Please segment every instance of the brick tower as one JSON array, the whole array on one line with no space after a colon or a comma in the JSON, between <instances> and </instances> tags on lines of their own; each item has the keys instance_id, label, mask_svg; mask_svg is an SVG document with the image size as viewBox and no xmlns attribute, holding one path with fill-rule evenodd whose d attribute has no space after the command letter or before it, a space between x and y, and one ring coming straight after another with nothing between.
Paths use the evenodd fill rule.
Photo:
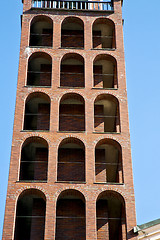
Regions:
<instances>
[{"instance_id":1,"label":"brick tower","mask_svg":"<svg viewBox=\"0 0 160 240\"><path fill-rule=\"evenodd\" d=\"M14 126L10 168L3 235L2 240L118 240L137 239L132 227L136 226L134 192L133 187L131 153L129 128L123 40L122 5L122 0L102 1L63 0L59 1L23 0L23 7L21 45Z\"/></svg>"}]
</instances>

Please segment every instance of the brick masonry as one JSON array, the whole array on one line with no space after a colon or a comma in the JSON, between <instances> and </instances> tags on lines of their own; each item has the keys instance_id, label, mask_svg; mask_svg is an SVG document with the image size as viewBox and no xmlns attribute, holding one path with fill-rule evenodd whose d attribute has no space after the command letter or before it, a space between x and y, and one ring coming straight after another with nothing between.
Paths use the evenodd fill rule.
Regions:
<instances>
[{"instance_id":1,"label":"brick masonry","mask_svg":"<svg viewBox=\"0 0 160 240\"><path fill-rule=\"evenodd\" d=\"M29 189L38 189L45 195L46 201L46 206L45 229L44 239L47 240L55 239L56 219L56 203L59 196L64 190L73 189L82 193L85 199L86 221L86 240L97 240L96 217L96 201L101 193L106 191L110 191L118 193L123 197L125 204L126 225L123 229L123 234L122 239L137 239L137 237L133 232L133 228L136 224L132 168L130 139L128 113L124 54L122 16L121 7L121 1L114 0L114 13L104 12L76 11L36 10L31 10L31 0L24 0L24 4L22 20L22 28L19 69L17 89L17 93L15 114L10 168L4 225L3 235L2 240L13 240L15 224L16 208L18 198L23 191ZM33 136L40 137L46 140L49 146L48 169L48 173L47 182L20 182L19 180L21 149L25 140ZM122 161L124 184L100 184L96 183L95 172L95 148L97 143L104 138L116 140L122 148ZM57 182L58 154L58 149L61 142L66 138L71 137L78 139L82 141L85 147L85 183ZM94 101L100 94L109 94L117 98L119 102L120 126L121 131L117 133L113 133L103 134L94 132ZM59 132L59 106L61 99L66 93L71 93L78 94L83 97L85 104L85 132ZM25 102L28 96L32 93L40 93L47 94L50 99L50 127L49 131L23 131L25 108ZM37 52L49 54L52 59L52 76L51 87L27 87L27 78L28 60L32 54ZM66 88L60 86L60 63L64 55L70 53L72 54L77 53L84 58L85 88ZM117 73L118 89L94 89L93 66L94 59L100 54L106 54L116 59L117 65ZM38 15L44 15L50 17L53 22L53 46L44 48L40 47L29 47L30 24L33 18ZM116 50L109 50L93 49L92 42L92 28L94 21L100 18L107 18L112 20L115 24L116 46ZM76 17L82 20L84 24L84 49L71 49L61 48L61 24L66 17ZM106 224L103 231L108 235L108 229ZM98 239L101 239L101 233L98 233Z\"/></svg>"}]
</instances>

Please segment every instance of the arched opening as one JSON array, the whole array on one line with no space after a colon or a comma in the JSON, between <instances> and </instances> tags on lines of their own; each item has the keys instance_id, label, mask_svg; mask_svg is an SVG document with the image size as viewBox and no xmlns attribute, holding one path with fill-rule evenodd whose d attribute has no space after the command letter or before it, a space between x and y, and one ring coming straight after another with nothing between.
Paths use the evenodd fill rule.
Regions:
<instances>
[{"instance_id":1,"label":"arched opening","mask_svg":"<svg viewBox=\"0 0 160 240\"><path fill-rule=\"evenodd\" d=\"M16 217L15 229L14 240L42 240L44 239L45 223L46 201L44 194L40 191L35 189L28 189L30 190L25 190L20 196L17 202Z\"/></svg>"},{"instance_id":2,"label":"arched opening","mask_svg":"<svg viewBox=\"0 0 160 240\"><path fill-rule=\"evenodd\" d=\"M65 87L84 87L84 58L78 54L67 54L62 58L61 65L60 82L60 86Z\"/></svg>"},{"instance_id":3,"label":"arched opening","mask_svg":"<svg viewBox=\"0 0 160 240\"><path fill-rule=\"evenodd\" d=\"M83 97L78 94L72 93L68 93L63 96L60 102L59 113L59 130L62 131L85 131L85 103Z\"/></svg>"},{"instance_id":4,"label":"arched opening","mask_svg":"<svg viewBox=\"0 0 160 240\"><path fill-rule=\"evenodd\" d=\"M56 214L56 234L55 239L58 240L69 240L73 239L77 240L81 239L85 240L86 238L86 226L85 201L84 197L79 191L75 190L64 190L60 195L57 201Z\"/></svg>"},{"instance_id":5,"label":"arched opening","mask_svg":"<svg viewBox=\"0 0 160 240\"><path fill-rule=\"evenodd\" d=\"M48 47L52 47L53 35L53 24L52 20L48 17L43 15L39 15L41 16L34 17L31 23L30 32L30 46L35 46L35 47L39 46Z\"/></svg>"},{"instance_id":6,"label":"arched opening","mask_svg":"<svg viewBox=\"0 0 160 240\"><path fill-rule=\"evenodd\" d=\"M39 137L29 137L24 143L22 147L21 154L20 174L19 178L21 182L22 181L43 181L47 180L48 164L48 146L47 142L43 139Z\"/></svg>"},{"instance_id":7,"label":"arched opening","mask_svg":"<svg viewBox=\"0 0 160 240\"><path fill-rule=\"evenodd\" d=\"M84 46L84 25L83 21L79 18L75 17L66 17L62 23L61 32L61 47L68 48L83 48Z\"/></svg>"},{"instance_id":8,"label":"arched opening","mask_svg":"<svg viewBox=\"0 0 160 240\"><path fill-rule=\"evenodd\" d=\"M78 139L74 138L70 137L72 138L67 138L62 141L59 147L58 152L58 165L57 180L60 181L73 181L84 182L85 180L85 147L83 143Z\"/></svg>"},{"instance_id":9,"label":"arched opening","mask_svg":"<svg viewBox=\"0 0 160 240\"><path fill-rule=\"evenodd\" d=\"M49 130L50 120L50 98L45 94L40 92L36 92L31 94L30 94L26 100L25 107L24 126L24 130Z\"/></svg>"},{"instance_id":10,"label":"arched opening","mask_svg":"<svg viewBox=\"0 0 160 240\"><path fill-rule=\"evenodd\" d=\"M123 183L122 161L122 150L120 145L115 141L111 139L102 139L104 140L100 140L96 146L95 151L95 174L96 174L95 178L96 182L109 183Z\"/></svg>"},{"instance_id":11,"label":"arched opening","mask_svg":"<svg viewBox=\"0 0 160 240\"><path fill-rule=\"evenodd\" d=\"M119 105L118 101L114 96L107 94L100 94L96 99L94 103L94 127L96 132L120 132L119 110Z\"/></svg>"},{"instance_id":12,"label":"arched opening","mask_svg":"<svg viewBox=\"0 0 160 240\"><path fill-rule=\"evenodd\" d=\"M115 48L115 27L114 23L110 19L104 18L100 18L94 21L92 31L93 41L93 48L104 49L111 49Z\"/></svg>"},{"instance_id":13,"label":"arched opening","mask_svg":"<svg viewBox=\"0 0 160 240\"><path fill-rule=\"evenodd\" d=\"M96 57L93 64L94 82L94 87L99 88L109 88L107 89L117 88L117 64L115 59L111 56L105 54L101 54Z\"/></svg>"},{"instance_id":14,"label":"arched opening","mask_svg":"<svg viewBox=\"0 0 160 240\"><path fill-rule=\"evenodd\" d=\"M97 200L96 204L96 208L97 228L97 240L102 240L100 239L107 240L119 240L126 239L126 230L125 211L125 207L124 200L120 194L113 191L105 191L100 194Z\"/></svg>"},{"instance_id":15,"label":"arched opening","mask_svg":"<svg viewBox=\"0 0 160 240\"><path fill-rule=\"evenodd\" d=\"M41 52L36 52L38 53L34 53L29 59L28 64L27 81L27 85L30 86L51 86L52 70L52 59L48 54Z\"/></svg>"}]
</instances>

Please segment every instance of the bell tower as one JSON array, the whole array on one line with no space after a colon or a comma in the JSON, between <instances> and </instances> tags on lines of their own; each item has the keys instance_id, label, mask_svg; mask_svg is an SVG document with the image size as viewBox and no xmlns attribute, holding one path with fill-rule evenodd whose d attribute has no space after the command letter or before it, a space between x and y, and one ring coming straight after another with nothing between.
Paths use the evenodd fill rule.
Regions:
<instances>
[{"instance_id":1,"label":"bell tower","mask_svg":"<svg viewBox=\"0 0 160 240\"><path fill-rule=\"evenodd\" d=\"M123 38L122 5L122 0L103 1L85 0L60 0L56 1L38 0L23 0L23 11L18 81L11 156L3 234L2 240L118 240L138 239L132 230L136 224L134 191L133 182L127 96Z\"/></svg>"}]
</instances>

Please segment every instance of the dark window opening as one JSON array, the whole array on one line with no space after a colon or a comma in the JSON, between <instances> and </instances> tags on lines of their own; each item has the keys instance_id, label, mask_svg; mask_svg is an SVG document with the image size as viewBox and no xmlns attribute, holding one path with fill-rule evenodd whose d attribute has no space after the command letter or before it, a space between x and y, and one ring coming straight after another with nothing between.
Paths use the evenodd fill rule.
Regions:
<instances>
[{"instance_id":1,"label":"dark window opening","mask_svg":"<svg viewBox=\"0 0 160 240\"><path fill-rule=\"evenodd\" d=\"M52 47L53 35L53 27L52 20L50 18L43 16L39 16L35 18L34 18L31 24L30 33L30 46L35 46Z\"/></svg>"},{"instance_id":2,"label":"dark window opening","mask_svg":"<svg viewBox=\"0 0 160 240\"><path fill-rule=\"evenodd\" d=\"M22 149L21 156L20 175L20 180L30 181L34 181L34 180L38 181L42 181L47 180L48 162L48 148L46 145L46 143L42 143L38 140L40 139L37 139L25 145Z\"/></svg>"},{"instance_id":3,"label":"dark window opening","mask_svg":"<svg viewBox=\"0 0 160 240\"><path fill-rule=\"evenodd\" d=\"M77 94L68 94L64 100L62 99L60 103L59 118L59 130L62 131L85 131L85 107L83 98Z\"/></svg>"},{"instance_id":4,"label":"dark window opening","mask_svg":"<svg viewBox=\"0 0 160 240\"><path fill-rule=\"evenodd\" d=\"M68 57L66 55L63 60L62 58L61 67L60 82L60 86L67 87L84 87L84 60L80 55L76 54L69 54Z\"/></svg>"},{"instance_id":5,"label":"dark window opening","mask_svg":"<svg viewBox=\"0 0 160 240\"><path fill-rule=\"evenodd\" d=\"M122 157L120 147L115 146L115 145L114 141L110 140L104 140L104 143L98 145L95 150L95 166L96 182L100 182L105 183L109 182L116 183L123 183L122 163Z\"/></svg>"},{"instance_id":6,"label":"dark window opening","mask_svg":"<svg viewBox=\"0 0 160 240\"><path fill-rule=\"evenodd\" d=\"M102 240L100 239L107 240L119 240L126 239L126 227L123 228L123 224L125 227L125 220L124 207L122 202L115 196L109 193L108 192L108 196L106 192L106 196L99 198L96 204L97 225L97 240Z\"/></svg>"},{"instance_id":7,"label":"dark window opening","mask_svg":"<svg viewBox=\"0 0 160 240\"><path fill-rule=\"evenodd\" d=\"M85 180L85 152L83 144L82 146L83 143L78 140L76 142L76 140L71 138L71 139L68 140L67 143L61 144L58 151L58 167L57 180L60 181L80 181L84 182Z\"/></svg>"},{"instance_id":8,"label":"dark window opening","mask_svg":"<svg viewBox=\"0 0 160 240\"><path fill-rule=\"evenodd\" d=\"M63 21L62 25L61 36L61 47L68 48L83 48L84 46L84 25L82 21L82 20L79 19L74 17L70 17L72 18L67 18Z\"/></svg>"},{"instance_id":9,"label":"dark window opening","mask_svg":"<svg viewBox=\"0 0 160 240\"><path fill-rule=\"evenodd\" d=\"M29 60L28 64L27 81L27 85L30 86L51 86L52 70L52 60L50 56L44 53L35 53Z\"/></svg>"},{"instance_id":10,"label":"dark window opening","mask_svg":"<svg viewBox=\"0 0 160 240\"><path fill-rule=\"evenodd\" d=\"M56 234L55 239L58 240L74 240L72 239L78 240L82 239L85 240L86 238L86 230L85 209L85 203L80 197L76 195L76 190L75 193L69 194L70 192L69 190L68 193L62 197L58 199L57 203L56 216Z\"/></svg>"},{"instance_id":11,"label":"dark window opening","mask_svg":"<svg viewBox=\"0 0 160 240\"><path fill-rule=\"evenodd\" d=\"M49 130L50 116L50 104L48 99L43 98L43 94L42 97L39 93L36 97L32 97L31 99L26 102L25 109L24 126L24 130Z\"/></svg>"},{"instance_id":12,"label":"dark window opening","mask_svg":"<svg viewBox=\"0 0 160 240\"><path fill-rule=\"evenodd\" d=\"M104 96L103 95L101 99L100 95L96 100L94 106L94 127L96 132L120 132L119 115L119 110L118 103L115 98L108 95ZM98 99L99 97L99 101Z\"/></svg>"},{"instance_id":13,"label":"dark window opening","mask_svg":"<svg viewBox=\"0 0 160 240\"><path fill-rule=\"evenodd\" d=\"M107 89L113 88L117 88L117 73L116 60L111 57L107 55L98 55L95 60L94 63L93 67L94 83L94 87L99 88L109 88Z\"/></svg>"},{"instance_id":14,"label":"dark window opening","mask_svg":"<svg viewBox=\"0 0 160 240\"><path fill-rule=\"evenodd\" d=\"M45 218L46 204L44 199L38 196L38 194L31 193L24 196L18 200L17 205L16 218L15 229L14 240L43 240L44 238L45 222Z\"/></svg>"},{"instance_id":15,"label":"dark window opening","mask_svg":"<svg viewBox=\"0 0 160 240\"><path fill-rule=\"evenodd\" d=\"M114 24L111 20L107 19L98 19L94 22L93 27L93 33L92 31L93 37L93 48L100 49L111 49L115 48L115 28Z\"/></svg>"}]
</instances>

